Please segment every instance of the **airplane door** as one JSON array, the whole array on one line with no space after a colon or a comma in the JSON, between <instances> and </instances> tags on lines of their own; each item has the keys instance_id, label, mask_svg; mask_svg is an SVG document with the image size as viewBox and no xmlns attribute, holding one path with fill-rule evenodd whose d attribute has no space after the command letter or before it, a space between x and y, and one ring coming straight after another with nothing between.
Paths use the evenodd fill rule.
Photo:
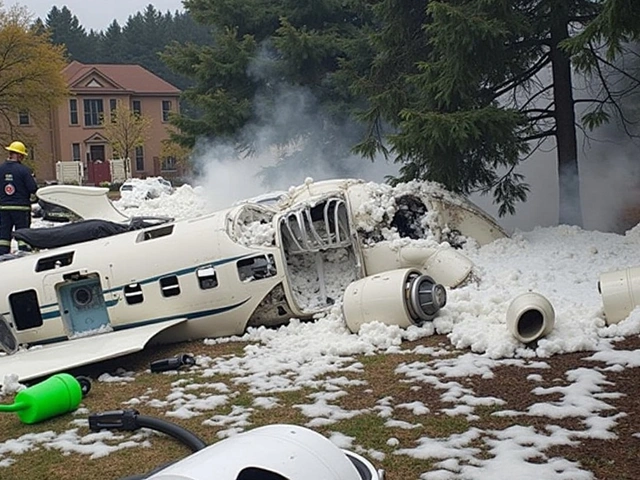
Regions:
<instances>
[{"instance_id":1,"label":"airplane door","mask_svg":"<svg viewBox=\"0 0 640 480\"><path fill-rule=\"evenodd\" d=\"M61 307L61 315L66 329L70 337L76 335L87 332L97 330L110 325L109 318L99 278L85 278L85 279L68 282L58 286L58 294Z\"/></svg>"}]
</instances>

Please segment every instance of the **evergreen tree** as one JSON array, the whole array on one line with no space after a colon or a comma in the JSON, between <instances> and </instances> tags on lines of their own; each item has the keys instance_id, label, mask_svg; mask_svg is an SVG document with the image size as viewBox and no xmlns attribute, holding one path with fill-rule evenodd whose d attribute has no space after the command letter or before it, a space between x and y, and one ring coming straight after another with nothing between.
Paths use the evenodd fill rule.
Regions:
<instances>
[{"instance_id":1,"label":"evergreen tree","mask_svg":"<svg viewBox=\"0 0 640 480\"><path fill-rule=\"evenodd\" d=\"M121 63L122 59L122 52L124 48L122 30L117 20L113 20L112 22L105 31L100 33L99 46L97 58L94 62L105 63Z\"/></svg>"},{"instance_id":2,"label":"evergreen tree","mask_svg":"<svg viewBox=\"0 0 640 480\"><path fill-rule=\"evenodd\" d=\"M582 221L580 202L574 103L588 100L574 97L572 78L572 60L579 66L603 64L596 54L571 43L571 33L582 30L587 35L595 35L602 43L611 38L614 45L622 45L631 30L638 28L637 18L623 24L609 21L614 0L523 0L515 2L496 0L443 0L428 2L422 27L426 34L425 50L412 58L419 71L413 73L399 66L392 80L379 85L362 78L365 87L373 90L367 95L372 105L368 112L371 124L385 120L396 129L391 136L365 140L359 147L364 154L383 149L387 140L395 158L403 165L400 179L425 178L439 181L455 191L466 193L476 190L493 193L501 214L514 211L516 201L525 199L528 187L514 171L515 166L536 146L535 142L550 137L556 137L560 191L560 222L580 225ZM378 10L381 25L395 24L396 31L415 29L414 18L399 18L401 10L397 7ZM382 42L378 44L377 59L393 59L399 50L392 43ZM397 84L410 93L414 88L421 93L398 103L389 102ZM585 126L593 126L609 118L597 110L584 117ZM600 106L615 104L621 97L592 99ZM615 56L618 52L615 46L610 52ZM573 50L564 50L572 44Z\"/></svg>"},{"instance_id":3,"label":"evergreen tree","mask_svg":"<svg viewBox=\"0 0 640 480\"><path fill-rule=\"evenodd\" d=\"M422 2L406 2L402 0L385 0L376 3L372 10L378 20L375 29L369 32L367 40L362 46L361 51L352 55L350 60L342 63L341 75L352 90L369 100L365 108L358 113L359 118L370 126L361 142L355 146L357 152L373 159L380 150L386 156L391 155L383 138L383 131L396 127L401 110L417 102L422 95L421 88L409 81L410 76L419 73L419 64L427 61L429 52L428 43L424 26L427 21L427 13Z\"/></svg>"},{"instance_id":4,"label":"evergreen tree","mask_svg":"<svg viewBox=\"0 0 640 480\"><path fill-rule=\"evenodd\" d=\"M69 59L84 62L90 61L96 46L91 40L75 15L65 6L60 9L54 5L48 14L45 23L46 28L49 33L51 42L55 45L65 45Z\"/></svg>"},{"instance_id":5,"label":"evergreen tree","mask_svg":"<svg viewBox=\"0 0 640 480\"><path fill-rule=\"evenodd\" d=\"M161 62L157 54L158 50L162 48L165 44L165 36L163 32L165 28L163 16L150 3L143 12L140 12L130 17L122 30L122 34L125 58L130 59L135 59L149 69L153 71L159 71L162 67Z\"/></svg>"},{"instance_id":6,"label":"evergreen tree","mask_svg":"<svg viewBox=\"0 0 640 480\"><path fill-rule=\"evenodd\" d=\"M168 45L179 39L185 42L197 41L205 45L209 37L203 32L207 31L206 27L196 25L194 21L185 14L178 14L174 15L169 12L163 14L158 11L150 3L145 10L129 17L126 23L122 28L120 38L121 44L118 61L122 63L136 63L141 65L180 89L186 89L191 83L188 78L171 70L161 58L161 54Z\"/></svg>"},{"instance_id":7,"label":"evergreen tree","mask_svg":"<svg viewBox=\"0 0 640 480\"><path fill-rule=\"evenodd\" d=\"M46 27L43 21L39 18L36 19L36 20L30 27L31 32L37 35L46 35L47 33Z\"/></svg>"},{"instance_id":8,"label":"evergreen tree","mask_svg":"<svg viewBox=\"0 0 640 480\"><path fill-rule=\"evenodd\" d=\"M372 17L365 2L329 0L229 0L222 2L203 0L185 0L185 8L195 20L210 27L213 34L213 45L173 44L162 56L172 69L194 80L194 85L185 91L184 97L191 105L197 105L197 115L184 114L173 119L182 134L177 140L188 146L193 146L199 137L234 142L240 150L251 152L256 148L254 132L269 126L272 133L267 142L278 145L298 145L281 158L283 162L300 166L314 162L315 156L308 153L312 149L320 150L339 167L350 153L353 142L345 134L345 130L356 126L350 115L357 101L351 93L345 77L338 75L341 62L368 49L365 45L364 28ZM287 100L293 100L288 119L279 114Z\"/></svg>"},{"instance_id":9,"label":"evergreen tree","mask_svg":"<svg viewBox=\"0 0 640 480\"><path fill-rule=\"evenodd\" d=\"M52 7L45 22L37 18L31 27L39 32L48 32L52 43L66 46L68 59L88 63L128 63L141 65L180 89L185 89L192 83L189 79L172 71L160 58L160 53L171 43L176 41L204 45L211 41L208 27L198 24L187 12L166 12L162 15L151 3L142 11L130 16L123 27L115 20L103 31L86 31L80 24L78 18L66 7Z\"/></svg>"}]
</instances>

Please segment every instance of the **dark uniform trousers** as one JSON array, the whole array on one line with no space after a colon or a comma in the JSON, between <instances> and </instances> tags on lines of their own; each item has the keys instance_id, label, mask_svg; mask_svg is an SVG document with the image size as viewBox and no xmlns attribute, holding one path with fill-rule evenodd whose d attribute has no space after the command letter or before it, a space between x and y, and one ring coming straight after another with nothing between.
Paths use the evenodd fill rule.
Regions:
<instances>
[{"instance_id":1,"label":"dark uniform trousers","mask_svg":"<svg viewBox=\"0 0 640 480\"><path fill-rule=\"evenodd\" d=\"M31 211L30 207L14 207L0 206L0 255L6 254L10 252L12 233L14 226L16 230L23 228L29 228L31 221ZM22 242L18 242L18 246L20 250L30 250L29 246Z\"/></svg>"}]
</instances>

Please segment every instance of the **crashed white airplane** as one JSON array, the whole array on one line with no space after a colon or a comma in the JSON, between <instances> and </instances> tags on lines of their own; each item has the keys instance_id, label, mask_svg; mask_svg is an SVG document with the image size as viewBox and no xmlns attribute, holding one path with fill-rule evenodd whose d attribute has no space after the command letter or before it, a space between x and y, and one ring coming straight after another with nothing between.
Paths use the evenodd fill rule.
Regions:
<instances>
[{"instance_id":1,"label":"crashed white airplane","mask_svg":"<svg viewBox=\"0 0 640 480\"><path fill-rule=\"evenodd\" d=\"M0 383L7 374L16 374L23 381L141 350L145 345L242 334L249 326L278 326L293 318L308 319L341 301L347 327L356 332L362 323L376 320L405 327L433 319L446 300L444 286L455 287L466 280L473 264L451 246L470 238L482 245L507 235L490 216L465 200L428 184L410 184L394 188L349 179L305 183L269 202L262 198L194 219L182 220L128 218L107 199L107 188L56 186L42 188L37 194L43 205L72 213L83 220L59 227L20 230L16 235L41 251L0 262L0 351Z\"/></svg>"}]
</instances>

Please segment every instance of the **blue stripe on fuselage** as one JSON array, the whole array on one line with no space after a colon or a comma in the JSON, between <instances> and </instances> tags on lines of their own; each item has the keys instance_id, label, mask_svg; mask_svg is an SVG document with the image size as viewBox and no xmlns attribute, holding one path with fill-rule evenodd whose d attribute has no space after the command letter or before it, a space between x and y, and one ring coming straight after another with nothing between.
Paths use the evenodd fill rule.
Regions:
<instances>
[{"instance_id":1,"label":"blue stripe on fuselage","mask_svg":"<svg viewBox=\"0 0 640 480\"><path fill-rule=\"evenodd\" d=\"M258 252L253 252L247 254L221 259L182 269L166 273L134 282L130 282L126 284L136 283L143 285L155 282L161 278L173 275L180 277L194 272L200 268L211 266L215 267L255 255ZM59 310L41 314L42 315L43 320L60 317L60 312ZM111 293L119 291L127 285L120 285L122 286L113 287L107 290L103 291L103 294ZM41 311L45 309L58 306L58 303L51 303L40 307ZM107 306L109 307L115 305L115 301L111 306L107 301Z\"/></svg>"},{"instance_id":2,"label":"blue stripe on fuselage","mask_svg":"<svg viewBox=\"0 0 640 480\"><path fill-rule=\"evenodd\" d=\"M180 314L132 323L122 325L112 326L114 331L120 331L152 324L156 324L172 320L183 318L187 320L193 320L208 316L220 314L232 310L241 306L248 302L252 298L248 296L248 298L238 303L218 308L199 311L186 314ZM56 343L69 340L67 337L57 337L35 342L30 342L29 345L43 345Z\"/></svg>"}]
</instances>

